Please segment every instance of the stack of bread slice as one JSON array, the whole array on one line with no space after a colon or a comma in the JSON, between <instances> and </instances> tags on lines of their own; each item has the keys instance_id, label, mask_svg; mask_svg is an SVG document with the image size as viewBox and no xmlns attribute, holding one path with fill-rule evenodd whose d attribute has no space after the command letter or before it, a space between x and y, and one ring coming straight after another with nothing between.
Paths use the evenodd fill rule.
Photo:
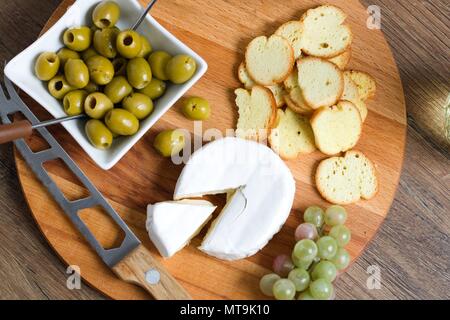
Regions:
<instances>
[{"instance_id":1,"label":"stack of bread slice","mask_svg":"<svg viewBox=\"0 0 450 320\"><path fill-rule=\"evenodd\" d=\"M373 77L363 71L347 70L352 54L351 47L353 36L351 29L345 22L347 15L340 9L331 5L323 5L306 11L298 21L290 21L283 24L270 37L262 36L253 39L248 45L245 52L245 59L238 67L238 77L244 87L236 90L236 102L239 112L237 127L237 136L248 139L260 140L267 139L273 150L286 160L296 159L302 154L312 153L317 149L323 153L331 156L348 151L356 146L361 135L363 124L368 114L367 100L375 96L376 83ZM327 188L317 186L324 198L336 203L346 203L360 198L354 191L341 197L331 197ZM373 174L369 180L376 182L375 170L369 170L363 177ZM377 192L365 192L363 198L368 198ZM322 179L317 178L315 182L322 183ZM362 161L353 163L365 165ZM357 164L349 167L356 168ZM334 185L328 181L328 185Z\"/></svg>"}]
</instances>

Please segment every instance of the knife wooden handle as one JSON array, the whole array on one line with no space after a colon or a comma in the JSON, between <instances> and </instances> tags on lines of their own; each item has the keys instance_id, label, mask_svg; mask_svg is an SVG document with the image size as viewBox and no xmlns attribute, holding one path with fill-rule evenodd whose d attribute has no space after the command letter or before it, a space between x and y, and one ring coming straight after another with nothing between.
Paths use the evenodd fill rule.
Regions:
<instances>
[{"instance_id":1,"label":"knife wooden handle","mask_svg":"<svg viewBox=\"0 0 450 320\"><path fill-rule=\"evenodd\" d=\"M190 296L185 290L150 253L143 245L139 245L137 248L111 269L123 280L140 286L147 290L156 300L192 300Z\"/></svg>"},{"instance_id":2,"label":"knife wooden handle","mask_svg":"<svg viewBox=\"0 0 450 320\"><path fill-rule=\"evenodd\" d=\"M21 138L25 138L31 135L33 131L32 124L27 120L19 120L21 121L16 121L10 124L0 125L0 144L2 144L16 140Z\"/></svg>"}]
</instances>

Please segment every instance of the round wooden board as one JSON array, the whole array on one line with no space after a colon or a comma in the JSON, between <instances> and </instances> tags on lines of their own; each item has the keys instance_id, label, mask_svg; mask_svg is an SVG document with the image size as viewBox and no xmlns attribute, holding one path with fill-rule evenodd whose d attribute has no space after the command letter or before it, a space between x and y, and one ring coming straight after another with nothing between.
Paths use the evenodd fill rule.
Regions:
<instances>
[{"instance_id":1,"label":"round wooden board","mask_svg":"<svg viewBox=\"0 0 450 320\"><path fill-rule=\"evenodd\" d=\"M243 58L244 48L251 39L262 34L270 35L283 22L299 18L304 10L322 3L318 1L237 1L176 0L159 2L152 11L153 16L173 34L205 58L209 65L208 73L190 90L189 95L201 95L211 102L213 110L212 118L203 124L203 129L218 128L223 132L228 128L234 128L237 116L233 90L240 86L236 75L237 67ZM347 21L354 33L353 56L349 68L366 71L376 78L378 85L377 97L368 104L370 110L361 139L355 149L363 151L376 165L379 177L380 191L374 199L347 206L349 213L348 225L352 231L352 240L348 247L353 259L357 258L374 235L388 213L398 185L404 154L406 127L405 103L400 79L394 59L380 30L370 30L365 26L368 16L364 7L357 1L327 1L341 7L349 16ZM247 259L231 262L221 261L205 255L196 249L204 232L193 240L191 244L172 258L162 262L195 299L250 299L265 298L259 293L258 282L261 276L269 271L273 259L277 254L290 252L295 242L293 235L295 227L300 223L300 213L311 204L328 205L318 194L313 183L314 168L325 156L317 152L287 163L296 179L297 193L292 213L282 230L257 254ZM181 115L179 105L175 105L111 171L103 171L96 166L62 127L51 128L51 131L64 148L110 202L145 245L157 258L161 257L148 239L144 225L147 204L171 199L178 176L182 168L157 155L152 147L154 136L162 129L180 127L193 131L193 124ZM107 296L117 299L149 299L148 295L138 287L118 280L90 248L36 178L16 151L17 169L24 193L36 221L49 243L66 264L79 266L84 280ZM83 198L83 189L59 163L49 163L46 167L55 181L70 199ZM82 217L98 238L106 244L112 244L118 236L116 230L108 221L91 213ZM42 120L50 117L27 96L22 97ZM47 27L56 21L73 1L64 1L50 19ZM39 149L40 140L35 137L28 140L31 147ZM222 204L224 197L214 199Z\"/></svg>"}]
</instances>

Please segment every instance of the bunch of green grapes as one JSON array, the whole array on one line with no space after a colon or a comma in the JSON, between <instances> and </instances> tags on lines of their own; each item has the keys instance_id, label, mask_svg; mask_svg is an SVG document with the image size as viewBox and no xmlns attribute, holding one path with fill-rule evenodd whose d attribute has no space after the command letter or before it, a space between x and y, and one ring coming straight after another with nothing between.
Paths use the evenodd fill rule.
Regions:
<instances>
[{"instance_id":1,"label":"bunch of green grapes","mask_svg":"<svg viewBox=\"0 0 450 320\"><path fill-rule=\"evenodd\" d=\"M306 209L303 216L304 223L300 224L295 231L295 238L297 242L290 256L286 255L281 255L275 258L273 265L274 273L263 276L260 281L260 289L265 295L273 297L278 300L293 300L298 294L297 300L330 300L335 298L333 283L338 272L347 268L350 262L350 254L344 249L351 239L351 231L344 225L348 214L342 206L334 205L324 210L317 206L312 206Z\"/></svg>"}]
</instances>

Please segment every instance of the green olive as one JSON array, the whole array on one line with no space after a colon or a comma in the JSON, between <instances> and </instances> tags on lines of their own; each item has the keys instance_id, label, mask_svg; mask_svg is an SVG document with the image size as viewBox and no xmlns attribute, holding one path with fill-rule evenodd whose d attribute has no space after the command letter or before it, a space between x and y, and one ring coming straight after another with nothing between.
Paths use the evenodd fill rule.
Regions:
<instances>
[{"instance_id":1,"label":"green olive","mask_svg":"<svg viewBox=\"0 0 450 320\"><path fill-rule=\"evenodd\" d=\"M70 92L66 94L63 100L63 104L64 110L65 111L67 115L72 116L78 115L83 113L84 111L84 103L86 98L88 94L85 90L76 90Z\"/></svg>"},{"instance_id":2,"label":"green olive","mask_svg":"<svg viewBox=\"0 0 450 320\"><path fill-rule=\"evenodd\" d=\"M125 76L126 76L126 69L128 61L128 60L122 57L116 57L112 62L114 68L114 72L115 76L120 76L118 75Z\"/></svg>"},{"instance_id":3,"label":"green olive","mask_svg":"<svg viewBox=\"0 0 450 320\"><path fill-rule=\"evenodd\" d=\"M116 76L118 77L114 77L112 81L104 88L104 92L114 104L120 103L124 98L130 94L133 90L131 86L128 82L126 78L122 76Z\"/></svg>"},{"instance_id":4,"label":"green olive","mask_svg":"<svg viewBox=\"0 0 450 320\"><path fill-rule=\"evenodd\" d=\"M135 115L138 120L141 120L147 117L152 112L154 107L151 99L147 96L143 94L139 93L133 93L125 98L122 103L124 109L130 112Z\"/></svg>"},{"instance_id":5,"label":"green olive","mask_svg":"<svg viewBox=\"0 0 450 320\"><path fill-rule=\"evenodd\" d=\"M109 129L105 125L101 120L91 119L86 122L85 128L85 132L89 140L93 146L99 149L108 149L112 145L113 139L113 135Z\"/></svg>"},{"instance_id":6,"label":"green olive","mask_svg":"<svg viewBox=\"0 0 450 320\"><path fill-rule=\"evenodd\" d=\"M100 87L95 83L91 81L82 89L89 93L92 93L100 91Z\"/></svg>"},{"instance_id":7,"label":"green olive","mask_svg":"<svg viewBox=\"0 0 450 320\"><path fill-rule=\"evenodd\" d=\"M142 89L141 89L137 91L146 95L151 99L154 100L160 97L165 93L166 87L166 83L163 81L156 78L152 78L152 79L148 85Z\"/></svg>"},{"instance_id":8,"label":"green olive","mask_svg":"<svg viewBox=\"0 0 450 320\"><path fill-rule=\"evenodd\" d=\"M94 48L99 54L105 57L110 58L114 58L117 56L116 41L117 36L120 32L118 28L113 27L113 28L100 29L95 32L93 40Z\"/></svg>"},{"instance_id":9,"label":"green olive","mask_svg":"<svg viewBox=\"0 0 450 320\"><path fill-rule=\"evenodd\" d=\"M99 55L94 56L89 58L86 62L90 77L93 82L99 85L105 85L111 82L114 76L114 67L111 61L104 57Z\"/></svg>"},{"instance_id":10,"label":"green olive","mask_svg":"<svg viewBox=\"0 0 450 320\"><path fill-rule=\"evenodd\" d=\"M169 80L175 84L182 84L186 82L192 78L197 68L195 60L191 57L187 55L178 55L174 57L167 63L165 71L167 76L168 76Z\"/></svg>"},{"instance_id":11,"label":"green olive","mask_svg":"<svg viewBox=\"0 0 450 320\"><path fill-rule=\"evenodd\" d=\"M177 154L184 148L185 144L185 137L182 131L177 129L178 130L167 130L160 132L157 136L154 141L154 147L162 156L167 157Z\"/></svg>"},{"instance_id":12,"label":"green olive","mask_svg":"<svg viewBox=\"0 0 450 320\"><path fill-rule=\"evenodd\" d=\"M85 113L90 117L94 119L102 119L106 113L113 109L113 104L109 98L105 94L98 92L92 93L87 96L85 100L84 107Z\"/></svg>"},{"instance_id":13,"label":"green olive","mask_svg":"<svg viewBox=\"0 0 450 320\"><path fill-rule=\"evenodd\" d=\"M147 58L152 51L153 50L151 44L147 38L141 35L141 42L142 44L140 52L138 53L137 57L143 58Z\"/></svg>"},{"instance_id":14,"label":"green olive","mask_svg":"<svg viewBox=\"0 0 450 320\"><path fill-rule=\"evenodd\" d=\"M51 79L48 83L48 89L51 95L57 99L61 100L69 92L74 90L74 89L67 81L63 75L56 75L55 77Z\"/></svg>"},{"instance_id":15,"label":"green olive","mask_svg":"<svg viewBox=\"0 0 450 320\"><path fill-rule=\"evenodd\" d=\"M139 129L139 122L137 118L130 112L123 109L117 108L108 112L108 113L105 117L105 122L108 128L114 133L125 136L129 136L135 134Z\"/></svg>"},{"instance_id":16,"label":"green olive","mask_svg":"<svg viewBox=\"0 0 450 320\"><path fill-rule=\"evenodd\" d=\"M151 69L147 61L143 58L134 58L128 62L127 67L127 79L131 86L137 89L141 89L147 86L150 82L152 78L152 74Z\"/></svg>"},{"instance_id":17,"label":"green olive","mask_svg":"<svg viewBox=\"0 0 450 320\"><path fill-rule=\"evenodd\" d=\"M140 52L142 48L142 42L141 37L136 31L130 30L126 30L119 33L116 40L116 48L120 55L128 59L132 59L136 57Z\"/></svg>"},{"instance_id":18,"label":"green olive","mask_svg":"<svg viewBox=\"0 0 450 320\"><path fill-rule=\"evenodd\" d=\"M63 72L65 64L69 59L80 59L80 55L78 52L71 50L67 48L61 48L57 53L58 56L60 60L60 68Z\"/></svg>"},{"instance_id":19,"label":"green olive","mask_svg":"<svg viewBox=\"0 0 450 320\"><path fill-rule=\"evenodd\" d=\"M85 26L81 26L83 27L70 28L66 30L63 36L63 41L66 46L70 49L79 52L83 51L89 48L91 44L91 40L92 38L91 33L91 29Z\"/></svg>"},{"instance_id":20,"label":"green olive","mask_svg":"<svg viewBox=\"0 0 450 320\"><path fill-rule=\"evenodd\" d=\"M207 100L200 97L190 97L184 101L182 110L184 115L191 120L206 120L209 118L211 110L210 109L210 105Z\"/></svg>"},{"instance_id":21,"label":"green olive","mask_svg":"<svg viewBox=\"0 0 450 320\"><path fill-rule=\"evenodd\" d=\"M88 59L94 56L98 55L97 51L95 51L95 49L91 47L81 53L81 56L84 61L87 62Z\"/></svg>"},{"instance_id":22,"label":"green olive","mask_svg":"<svg viewBox=\"0 0 450 320\"><path fill-rule=\"evenodd\" d=\"M66 63L64 69L65 76L68 82L72 87L77 88L84 88L89 82L89 72L88 68L84 62L80 59L69 59Z\"/></svg>"},{"instance_id":23,"label":"green olive","mask_svg":"<svg viewBox=\"0 0 450 320\"><path fill-rule=\"evenodd\" d=\"M92 19L95 26L101 29L112 27L116 24L120 17L120 8L118 4L113 1L105 1L98 4L93 11L92 15Z\"/></svg>"},{"instance_id":24,"label":"green olive","mask_svg":"<svg viewBox=\"0 0 450 320\"><path fill-rule=\"evenodd\" d=\"M56 53L50 52L45 52L40 55L36 61L35 66L35 74L40 80L47 81L53 78L58 72L60 65L60 60Z\"/></svg>"},{"instance_id":25,"label":"green olive","mask_svg":"<svg viewBox=\"0 0 450 320\"><path fill-rule=\"evenodd\" d=\"M148 61L150 65L153 75L157 78L165 81L169 79L165 71L167 63L171 60L171 56L166 52L162 51L156 51L149 55Z\"/></svg>"}]
</instances>

